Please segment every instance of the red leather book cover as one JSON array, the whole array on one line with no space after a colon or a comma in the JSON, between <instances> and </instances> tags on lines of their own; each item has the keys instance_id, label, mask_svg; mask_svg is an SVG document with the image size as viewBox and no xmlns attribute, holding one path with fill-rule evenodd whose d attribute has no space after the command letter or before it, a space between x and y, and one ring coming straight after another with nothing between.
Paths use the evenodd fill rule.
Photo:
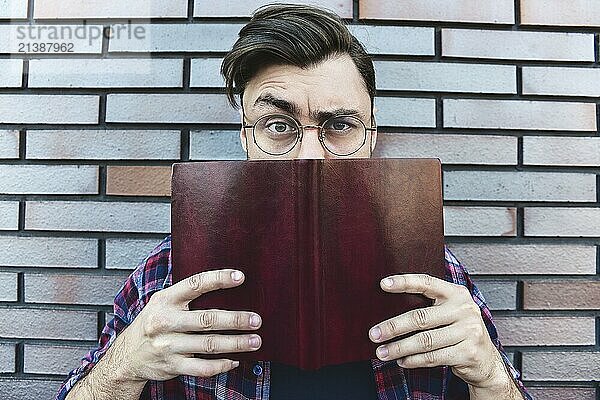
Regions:
<instances>
[{"instance_id":1,"label":"red leather book cover","mask_svg":"<svg viewBox=\"0 0 600 400\"><path fill-rule=\"evenodd\" d=\"M425 273L444 278L444 236L440 162L436 159L372 159L209 161L174 164L172 181L172 233L173 279L175 283L200 271L224 268L236 268L245 272L245 282L239 287L208 293L190 303L190 309L248 310L259 313L264 321L258 332L262 338L262 348L255 352L231 354L231 358L239 360L269 360L308 369L375 358L376 345L369 340L368 331L373 325L414 308L430 305L431 301L419 295L386 293L380 289L379 282L383 277L400 273Z\"/></svg>"}]
</instances>

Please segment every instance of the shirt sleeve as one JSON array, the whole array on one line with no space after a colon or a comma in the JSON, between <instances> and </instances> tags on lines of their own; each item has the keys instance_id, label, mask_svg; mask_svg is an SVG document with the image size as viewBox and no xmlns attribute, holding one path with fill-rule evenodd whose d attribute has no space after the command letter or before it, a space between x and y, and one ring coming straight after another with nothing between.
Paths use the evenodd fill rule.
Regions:
<instances>
[{"instance_id":1,"label":"shirt sleeve","mask_svg":"<svg viewBox=\"0 0 600 400\"><path fill-rule=\"evenodd\" d=\"M133 272L128 277L116 295L113 303L114 317L103 327L97 346L88 352L82 359L78 367L69 372L67 379L63 382L54 400L64 400L69 392L77 382L87 375L103 356L119 334L133 321L147 302L151 294L169 284L171 268L170 257L170 236L159 244L150 254L147 258L140 262Z\"/></svg>"},{"instance_id":2,"label":"shirt sleeve","mask_svg":"<svg viewBox=\"0 0 600 400\"><path fill-rule=\"evenodd\" d=\"M498 336L497 329L493 321L491 312L487 305L484 297L473 281L466 268L458 260L450 250L446 247L445 251L447 280L467 287L469 290L473 299L480 309L483 320L492 341L498 350L503 359L507 371L512 378L524 398L528 400L533 400L522 382L521 375L519 371L513 366L500 341Z\"/></svg>"}]
</instances>

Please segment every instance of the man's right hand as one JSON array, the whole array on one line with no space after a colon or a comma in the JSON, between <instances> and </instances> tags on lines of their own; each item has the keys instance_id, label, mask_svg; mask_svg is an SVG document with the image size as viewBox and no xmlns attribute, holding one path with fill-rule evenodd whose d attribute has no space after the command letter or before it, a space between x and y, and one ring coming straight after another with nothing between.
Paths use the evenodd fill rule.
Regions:
<instances>
[{"instance_id":1,"label":"man's right hand","mask_svg":"<svg viewBox=\"0 0 600 400\"><path fill-rule=\"evenodd\" d=\"M215 290L234 287L243 283L245 277L241 271L230 269L223 269L199 273L155 293L129 327L124 330L114 345L119 346L113 350L121 354L113 358L121 360L122 364L117 366L125 381L167 380L180 375L207 377L228 371L238 366L238 362L227 359L202 359L201 354L212 354L254 351L261 347L261 336L252 333L233 335L216 334L211 331L228 330L252 331L259 328L262 321L259 315L251 312L214 310L189 310L189 302L205 293ZM200 354L200 358L193 355Z\"/></svg>"}]
</instances>

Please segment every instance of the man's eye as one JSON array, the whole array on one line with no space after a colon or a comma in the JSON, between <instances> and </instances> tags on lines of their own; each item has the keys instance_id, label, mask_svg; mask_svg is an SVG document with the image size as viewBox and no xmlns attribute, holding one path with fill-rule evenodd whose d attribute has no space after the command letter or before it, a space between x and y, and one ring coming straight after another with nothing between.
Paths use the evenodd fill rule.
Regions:
<instances>
[{"instance_id":1,"label":"man's eye","mask_svg":"<svg viewBox=\"0 0 600 400\"><path fill-rule=\"evenodd\" d=\"M271 122L266 125L267 129L270 133L282 134L286 133L290 133L293 131L293 127L291 126L287 123L279 121L275 122Z\"/></svg>"}]
</instances>

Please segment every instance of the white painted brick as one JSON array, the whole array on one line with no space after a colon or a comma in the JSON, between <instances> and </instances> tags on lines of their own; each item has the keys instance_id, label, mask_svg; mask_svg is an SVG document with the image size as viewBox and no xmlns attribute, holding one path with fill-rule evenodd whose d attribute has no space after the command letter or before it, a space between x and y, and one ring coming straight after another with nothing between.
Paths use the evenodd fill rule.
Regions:
<instances>
[{"instance_id":1,"label":"white painted brick","mask_svg":"<svg viewBox=\"0 0 600 400\"><path fill-rule=\"evenodd\" d=\"M75 304L104 305L112 305L115 295L126 280L126 275L106 275L72 274L25 274L24 278L25 302L32 303Z\"/></svg>"},{"instance_id":2,"label":"white painted brick","mask_svg":"<svg viewBox=\"0 0 600 400\"><path fill-rule=\"evenodd\" d=\"M0 236L0 266L27 267L64 268L97 268L98 264L98 241L94 239L46 237L32 237Z\"/></svg>"},{"instance_id":3,"label":"white painted brick","mask_svg":"<svg viewBox=\"0 0 600 400\"><path fill-rule=\"evenodd\" d=\"M500 342L505 346L536 346L595 345L595 319L592 317L537 317L521 316L519 317L495 317L494 321L498 329Z\"/></svg>"},{"instance_id":4,"label":"white painted brick","mask_svg":"<svg viewBox=\"0 0 600 400\"><path fill-rule=\"evenodd\" d=\"M516 209L503 207L473 207L451 206L444 206L445 232L445 236L516 236Z\"/></svg>"},{"instance_id":5,"label":"white painted brick","mask_svg":"<svg viewBox=\"0 0 600 400\"><path fill-rule=\"evenodd\" d=\"M224 80L220 74L220 69L222 58L197 58L191 60L191 70L190 87L225 87Z\"/></svg>"},{"instance_id":6,"label":"white painted brick","mask_svg":"<svg viewBox=\"0 0 600 400\"><path fill-rule=\"evenodd\" d=\"M525 25L542 25L581 26L600 26L600 3L594 0L571 0L567 1L559 0L521 0L520 6L521 10L521 23Z\"/></svg>"},{"instance_id":7,"label":"white painted brick","mask_svg":"<svg viewBox=\"0 0 600 400\"><path fill-rule=\"evenodd\" d=\"M474 100L458 99L447 99L443 101L444 113L444 126L451 128L516 129L558 130L577 131L596 131L596 105L591 103L536 101Z\"/></svg>"},{"instance_id":8,"label":"white painted brick","mask_svg":"<svg viewBox=\"0 0 600 400\"><path fill-rule=\"evenodd\" d=\"M104 88L119 87L183 87L183 59L147 59L46 59L30 60L29 65L29 87L100 87Z\"/></svg>"},{"instance_id":9,"label":"white painted brick","mask_svg":"<svg viewBox=\"0 0 600 400\"><path fill-rule=\"evenodd\" d=\"M25 222L25 229L36 230L127 232L165 233L170 231L170 203L110 202L40 201L30 201L26 203Z\"/></svg>"},{"instance_id":10,"label":"white painted brick","mask_svg":"<svg viewBox=\"0 0 600 400\"><path fill-rule=\"evenodd\" d=\"M102 50L102 37L103 27L100 25L45 25L41 24L31 25L24 25L8 24L6 25L0 25L0 35L3 39L0 43L0 53L31 54L75 54L81 53L84 54L100 54ZM44 50L38 46L43 43L45 44L52 43L53 46ZM60 45L64 45L61 50Z\"/></svg>"},{"instance_id":11,"label":"white painted brick","mask_svg":"<svg viewBox=\"0 0 600 400\"><path fill-rule=\"evenodd\" d=\"M60 19L77 18L150 18L173 17L187 17L187 0L172 0L168 1L152 0L129 0L125 2L117 0L87 0L84 2L77 0L46 0L42 1L37 1L34 8L34 18Z\"/></svg>"},{"instance_id":12,"label":"white painted brick","mask_svg":"<svg viewBox=\"0 0 600 400\"><path fill-rule=\"evenodd\" d=\"M17 273L0 272L0 301L17 301ZM0 365L2 364L0 360Z\"/></svg>"},{"instance_id":13,"label":"white painted brick","mask_svg":"<svg viewBox=\"0 0 600 400\"><path fill-rule=\"evenodd\" d=\"M0 373L11 373L15 371L15 358L16 352L15 345L6 343L0 343Z\"/></svg>"},{"instance_id":14,"label":"white painted brick","mask_svg":"<svg viewBox=\"0 0 600 400\"><path fill-rule=\"evenodd\" d=\"M455 29L442 29L442 55L449 57L487 58L496 59L541 60L569 61L594 61L594 34L552 32L504 31Z\"/></svg>"},{"instance_id":15,"label":"white painted brick","mask_svg":"<svg viewBox=\"0 0 600 400\"><path fill-rule=\"evenodd\" d=\"M0 0L0 19L23 19L27 18L27 8L28 0Z\"/></svg>"},{"instance_id":16,"label":"white painted brick","mask_svg":"<svg viewBox=\"0 0 600 400\"><path fill-rule=\"evenodd\" d=\"M535 137L525 136L523 139L523 163L526 165L546 165L569 166L600 166L600 138L596 137Z\"/></svg>"},{"instance_id":17,"label":"white painted brick","mask_svg":"<svg viewBox=\"0 0 600 400\"><path fill-rule=\"evenodd\" d=\"M106 239L106 269L133 269L151 253L151 252L160 242L159 240L147 239Z\"/></svg>"},{"instance_id":18,"label":"white painted brick","mask_svg":"<svg viewBox=\"0 0 600 400\"><path fill-rule=\"evenodd\" d=\"M15 201L0 201L0 230L18 230L19 204L19 202Z\"/></svg>"},{"instance_id":19,"label":"white painted brick","mask_svg":"<svg viewBox=\"0 0 600 400\"><path fill-rule=\"evenodd\" d=\"M22 76L23 68L23 62L18 59L0 59L0 87L21 87ZM1 0L0 3L1 6Z\"/></svg>"},{"instance_id":20,"label":"white painted brick","mask_svg":"<svg viewBox=\"0 0 600 400\"><path fill-rule=\"evenodd\" d=\"M436 106L435 99L406 98L388 97L377 97L375 100L375 117L378 126L395 126L418 127L435 127L436 123Z\"/></svg>"},{"instance_id":21,"label":"white painted brick","mask_svg":"<svg viewBox=\"0 0 600 400\"><path fill-rule=\"evenodd\" d=\"M544 381L596 381L600 380L600 352L596 351L592 352L575 351L571 352L553 352L523 352L523 378L527 380Z\"/></svg>"},{"instance_id":22,"label":"white painted brick","mask_svg":"<svg viewBox=\"0 0 600 400\"><path fill-rule=\"evenodd\" d=\"M499 23L510 24L514 23L514 2L510 0L405 0L401 2L390 0L360 1L360 18L374 19L442 21L473 22L484 23Z\"/></svg>"},{"instance_id":23,"label":"white painted brick","mask_svg":"<svg viewBox=\"0 0 600 400\"><path fill-rule=\"evenodd\" d=\"M88 159L92 160L113 159L123 160L128 159L143 160L176 160L180 158L180 148L181 132L176 130L38 130L31 130L27 132L26 158L31 159Z\"/></svg>"},{"instance_id":24,"label":"white painted brick","mask_svg":"<svg viewBox=\"0 0 600 400\"><path fill-rule=\"evenodd\" d=\"M600 96L600 68L548 67L523 67L522 71L523 77L523 94L549 95L582 96L596 97Z\"/></svg>"},{"instance_id":25,"label":"white painted brick","mask_svg":"<svg viewBox=\"0 0 600 400\"><path fill-rule=\"evenodd\" d=\"M240 123L240 114L229 105L225 95L217 94L108 94L107 99L106 122L146 122L169 123Z\"/></svg>"},{"instance_id":26,"label":"white painted brick","mask_svg":"<svg viewBox=\"0 0 600 400\"><path fill-rule=\"evenodd\" d=\"M0 194L97 194L98 190L99 170L97 166L81 165L0 165Z\"/></svg>"},{"instance_id":27,"label":"white painted brick","mask_svg":"<svg viewBox=\"0 0 600 400\"><path fill-rule=\"evenodd\" d=\"M477 64L423 62L374 61L377 80L377 90L395 90L418 91L490 93L516 93L516 67L512 66Z\"/></svg>"},{"instance_id":28,"label":"white painted brick","mask_svg":"<svg viewBox=\"0 0 600 400\"><path fill-rule=\"evenodd\" d=\"M573 173L490 171L445 171L444 176L444 199L449 200L477 200L500 201L556 201L579 202L596 202L596 174Z\"/></svg>"},{"instance_id":29,"label":"white painted brick","mask_svg":"<svg viewBox=\"0 0 600 400\"><path fill-rule=\"evenodd\" d=\"M95 340L97 337L97 312L91 312L64 310L33 309L0 309L0 318L3 322L0 326L0 336L8 338L64 339L81 340Z\"/></svg>"},{"instance_id":30,"label":"white painted brick","mask_svg":"<svg viewBox=\"0 0 600 400\"><path fill-rule=\"evenodd\" d=\"M476 281L476 285L484 296L486 303L491 310L515 310L516 308L517 281L511 281L481 280L477 279Z\"/></svg>"},{"instance_id":31,"label":"white painted brick","mask_svg":"<svg viewBox=\"0 0 600 400\"><path fill-rule=\"evenodd\" d=\"M555 275L571 274L576 275L595 274L596 268L596 248L592 245L549 244L480 244L472 243L456 244L452 243L449 247L469 270L473 274L491 274L522 275L526 274Z\"/></svg>"},{"instance_id":32,"label":"white painted brick","mask_svg":"<svg viewBox=\"0 0 600 400\"><path fill-rule=\"evenodd\" d=\"M13 130L0 130L0 159L14 159L19 158L19 131Z\"/></svg>"},{"instance_id":33,"label":"white painted brick","mask_svg":"<svg viewBox=\"0 0 600 400\"><path fill-rule=\"evenodd\" d=\"M4 397L5 400L18 400L41 399L49 399L54 398L61 385L61 380L41 379L26 379L10 377L0 379L0 393L9 393L11 397Z\"/></svg>"},{"instance_id":34,"label":"white painted brick","mask_svg":"<svg viewBox=\"0 0 600 400\"><path fill-rule=\"evenodd\" d=\"M256 8L273 2L269 0L247 0L243 1L227 0L221 0L217 2L213 2L208 0L194 0L194 17L246 17L251 15ZM343 18L352 18L353 3L352 0L311 0L301 4L308 4L326 8L335 12ZM289 3L297 3L297 1L291 0L277 1L284 4Z\"/></svg>"},{"instance_id":35,"label":"white painted brick","mask_svg":"<svg viewBox=\"0 0 600 400\"><path fill-rule=\"evenodd\" d=\"M128 35L122 33L109 41L109 52L226 52L230 50L237 38L238 33L243 24L234 24L196 23L194 24L132 24L125 27L133 32L144 32L136 36L134 34ZM111 25L114 32L119 29L119 25Z\"/></svg>"},{"instance_id":36,"label":"white painted brick","mask_svg":"<svg viewBox=\"0 0 600 400\"><path fill-rule=\"evenodd\" d=\"M570 237L596 237L600 236L600 208L535 208L525 208L524 220L525 218L525 236L531 236Z\"/></svg>"},{"instance_id":37,"label":"white painted brick","mask_svg":"<svg viewBox=\"0 0 600 400\"><path fill-rule=\"evenodd\" d=\"M246 159L246 154L241 144L239 131L223 130L219 131L211 130L203 131L192 131L190 137L190 160L242 160Z\"/></svg>"},{"instance_id":38,"label":"white painted brick","mask_svg":"<svg viewBox=\"0 0 600 400\"><path fill-rule=\"evenodd\" d=\"M517 165L517 138L509 136L494 136L439 134L424 134L378 133L376 146L374 154L378 157L416 158L440 158L443 164L470 164L493 165Z\"/></svg>"},{"instance_id":39,"label":"white painted brick","mask_svg":"<svg viewBox=\"0 0 600 400\"><path fill-rule=\"evenodd\" d=\"M41 344L24 344L24 372L34 374L56 374L65 375L75 367L79 365L80 361L91 348L87 346L60 346Z\"/></svg>"},{"instance_id":40,"label":"white painted brick","mask_svg":"<svg viewBox=\"0 0 600 400\"><path fill-rule=\"evenodd\" d=\"M350 31L363 45L369 54L378 55L382 54L397 55L435 55L434 36L435 32L434 28L419 27L386 26L368 25L364 25L348 25Z\"/></svg>"},{"instance_id":41,"label":"white painted brick","mask_svg":"<svg viewBox=\"0 0 600 400\"><path fill-rule=\"evenodd\" d=\"M98 122L99 104L99 97L90 95L22 95L2 94L0 97L0 123L15 123L19 124L28 123L51 124L94 124Z\"/></svg>"}]
</instances>

